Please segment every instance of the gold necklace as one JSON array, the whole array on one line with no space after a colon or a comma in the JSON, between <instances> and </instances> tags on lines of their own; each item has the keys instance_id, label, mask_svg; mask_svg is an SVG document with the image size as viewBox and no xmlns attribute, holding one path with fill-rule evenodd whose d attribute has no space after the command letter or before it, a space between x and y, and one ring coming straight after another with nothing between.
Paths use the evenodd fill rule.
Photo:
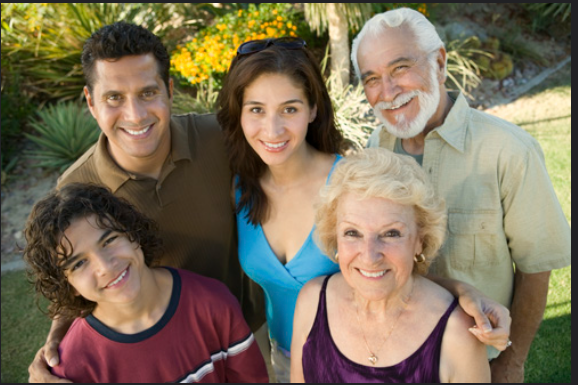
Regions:
<instances>
[{"instance_id":1,"label":"gold necklace","mask_svg":"<svg viewBox=\"0 0 578 385\"><path fill-rule=\"evenodd\" d=\"M379 351L383 346L392 333L396 325L402 314L405 310L411 299L415 286L415 281L412 284L412 289L408 297L407 296L407 301L401 300L406 305L401 308L395 320L392 324L387 335L383 341L380 345L380 348L376 351ZM364 330L361 328L362 333L366 348L369 354L368 360L371 364L375 366L379 358L371 351L368 345ZM361 327L361 324L359 316L359 307L356 301L356 314L358 323Z\"/></svg>"}]
</instances>

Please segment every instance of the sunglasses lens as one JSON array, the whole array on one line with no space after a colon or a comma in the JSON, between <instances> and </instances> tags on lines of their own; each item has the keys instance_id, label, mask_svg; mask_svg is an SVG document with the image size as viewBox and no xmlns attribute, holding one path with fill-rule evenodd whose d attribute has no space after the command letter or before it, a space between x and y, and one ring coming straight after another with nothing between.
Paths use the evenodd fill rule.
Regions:
<instances>
[{"instance_id":1,"label":"sunglasses lens","mask_svg":"<svg viewBox=\"0 0 578 385\"><path fill-rule=\"evenodd\" d=\"M237 51L238 54L248 54L257 52L262 50L266 48L268 43L267 40L256 40L252 41L249 41L244 43L240 45Z\"/></svg>"},{"instance_id":2,"label":"sunglasses lens","mask_svg":"<svg viewBox=\"0 0 578 385\"><path fill-rule=\"evenodd\" d=\"M304 47L307 45L303 39L296 37L283 37L281 38L271 39L257 40L249 41L241 44L237 50L237 55L245 55L250 54L261 51L272 45L279 46L288 49L299 49Z\"/></svg>"},{"instance_id":3,"label":"sunglasses lens","mask_svg":"<svg viewBox=\"0 0 578 385\"><path fill-rule=\"evenodd\" d=\"M275 40L274 44L285 48L295 49L305 47L306 45L305 41L300 38L292 37L283 37Z\"/></svg>"}]
</instances>

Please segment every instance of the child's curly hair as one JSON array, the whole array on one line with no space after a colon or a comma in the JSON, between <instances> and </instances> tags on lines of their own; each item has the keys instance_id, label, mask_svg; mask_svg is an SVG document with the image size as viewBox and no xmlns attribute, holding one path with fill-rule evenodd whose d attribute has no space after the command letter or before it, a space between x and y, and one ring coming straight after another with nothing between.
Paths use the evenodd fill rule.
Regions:
<instances>
[{"instance_id":1,"label":"child's curly hair","mask_svg":"<svg viewBox=\"0 0 578 385\"><path fill-rule=\"evenodd\" d=\"M27 244L24 250L24 259L27 264L27 273L35 287L37 295L41 294L49 300L48 316L52 318L60 317L71 318L88 315L94 310L96 303L75 295L72 287L68 282L63 266L73 253L72 246L64 234L74 220L95 215L97 225L103 229L109 229L126 235L130 241L139 244L144 254L145 265L150 266L162 253L162 241L157 235L158 228L155 222L142 214L132 205L125 200L115 196L105 187L89 184L75 183L66 186L59 190L54 190L34 205L26 225L25 234Z\"/></svg>"}]
</instances>

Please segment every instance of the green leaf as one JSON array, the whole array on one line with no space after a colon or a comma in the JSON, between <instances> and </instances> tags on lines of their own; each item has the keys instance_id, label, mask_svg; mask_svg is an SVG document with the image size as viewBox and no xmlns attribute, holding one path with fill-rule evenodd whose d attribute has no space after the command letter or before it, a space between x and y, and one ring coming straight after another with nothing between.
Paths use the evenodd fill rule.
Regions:
<instances>
[{"instance_id":1,"label":"green leaf","mask_svg":"<svg viewBox=\"0 0 578 385\"><path fill-rule=\"evenodd\" d=\"M26 152L25 155L33 159L42 160L37 166L61 170L69 166L91 146L97 141L100 131L96 122L88 112L84 104L68 102L56 104L39 111L37 118L29 123L37 135L25 133L26 137L36 144L38 148Z\"/></svg>"}]
</instances>

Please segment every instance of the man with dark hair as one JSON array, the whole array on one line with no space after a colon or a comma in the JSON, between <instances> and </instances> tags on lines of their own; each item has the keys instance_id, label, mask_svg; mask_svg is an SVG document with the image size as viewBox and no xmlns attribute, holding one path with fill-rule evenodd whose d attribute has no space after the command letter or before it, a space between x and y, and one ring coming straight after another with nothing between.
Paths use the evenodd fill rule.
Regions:
<instances>
[{"instance_id":1,"label":"man with dark hair","mask_svg":"<svg viewBox=\"0 0 578 385\"><path fill-rule=\"evenodd\" d=\"M90 184L74 183L52 192L34 205L25 229L27 244L24 257L37 292L49 300L48 312L52 319L61 316L75 319L59 347L62 361L52 372L75 382L102 383L191 381L200 382L268 382L267 371L262 356L237 302L223 283L185 270L151 266L163 252L155 222L140 213L127 201L112 194L107 188Z\"/></svg>"},{"instance_id":2,"label":"man with dark hair","mask_svg":"<svg viewBox=\"0 0 578 385\"><path fill-rule=\"evenodd\" d=\"M132 24L119 22L101 28L88 39L83 49L82 62L87 84L84 91L89 109L102 131L99 140L59 178L58 189L72 182L88 182L106 186L117 196L125 198L139 210L158 223L166 252L160 260L162 265L189 270L225 283L241 304L245 318L254 331L264 323L264 307L261 289L244 277L238 261L235 219L230 199L231 178L221 130L214 116L189 114L170 117L174 83L168 76L170 61L168 53L158 38L146 29ZM46 362L53 366L58 364L57 348L72 320L57 319L53 324L45 345L39 351L29 369L31 381L54 381L55 377L47 377Z\"/></svg>"},{"instance_id":3,"label":"man with dark hair","mask_svg":"<svg viewBox=\"0 0 578 385\"><path fill-rule=\"evenodd\" d=\"M152 54L156 60L157 66L158 74L166 86L168 92L169 90L169 83L170 57L164 45L158 37L142 27L124 22L118 22L102 28L91 35L84 44L81 60L84 75L88 91L92 92L97 79L95 72L95 66L99 60L117 60L127 56L135 55L133 56Z\"/></svg>"}]
</instances>

